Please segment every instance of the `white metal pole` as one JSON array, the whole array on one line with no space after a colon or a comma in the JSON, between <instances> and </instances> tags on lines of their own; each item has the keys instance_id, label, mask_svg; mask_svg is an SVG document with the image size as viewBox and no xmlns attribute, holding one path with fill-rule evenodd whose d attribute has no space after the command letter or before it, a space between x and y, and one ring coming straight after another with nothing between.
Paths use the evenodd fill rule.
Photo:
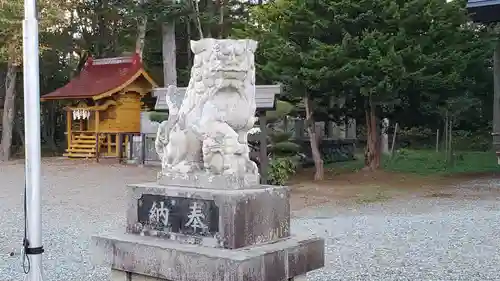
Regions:
<instances>
[{"instance_id":1,"label":"white metal pole","mask_svg":"<svg viewBox=\"0 0 500 281\"><path fill-rule=\"evenodd\" d=\"M24 4L25 18L23 24L23 56L24 100L25 144L26 185L27 233L27 240L30 244L25 248L29 261L30 268L25 280L34 281L42 281L42 255L43 250L42 246L41 229L41 194L40 190L41 168L41 158L40 115L39 71L38 23L37 18L36 0L24 0Z\"/></svg>"}]
</instances>

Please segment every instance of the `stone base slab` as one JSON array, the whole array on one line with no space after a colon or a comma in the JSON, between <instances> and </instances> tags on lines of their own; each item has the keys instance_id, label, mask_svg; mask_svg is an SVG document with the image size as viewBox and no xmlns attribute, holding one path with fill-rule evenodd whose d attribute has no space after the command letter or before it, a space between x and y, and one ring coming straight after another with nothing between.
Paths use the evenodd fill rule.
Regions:
<instances>
[{"instance_id":1,"label":"stone base slab","mask_svg":"<svg viewBox=\"0 0 500 281\"><path fill-rule=\"evenodd\" d=\"M162 279L156 278L148 276L124 271L113 269L112 268L110 281L170 281L172 280ZM291 278L289 278L288 281L306 281L307 279L305 275L302 275L297 277Z\"/></svg>"},{"instance_id":2,"label":"stone base slab","mask_svg":"<svg viewBox=\"0 0 500 281\"><path fill-rule=\"evenodd\" d=\"M195 239L174 233L164 238L180 241L193 241L197 244L234 249L273 241L288 237L290 233L290 214L289 187L261 185L261 189L225 190L216 189L216 190L191 188L176 186L164 186L153 182L148 183L129 185L128 195L127 228L127 233L149 235L138 221L138 201L143 194L148 194L175 197L213 200L219 209L219 230L216 238L210 237L199 239Z\"/></svg>"},{"instance_id":3,"label":"stone base slab","mask_svg":"<svg viewBox=\"0 0 500 281\"><path fill-rule=\"evenodd\" d=\"M127 272L119 270L112 269L111 274L110 281L170 281L165 279L160 279L144 275Z\"/></svg>"},{"instance_id":4,"label":"stone base slab","mask_svg":"<svg viewBox=\"0 0 500 281\"><path fill-rule=\"evenodd\" d=\"M172 241L150 237L118 233L116 234L105 234L92 237L96 262L109 264L112 269L125 272L130 276L135 275L137 281L141 280L154 281L158 280L181 281L273 281L288 280L324 266L324 240L316 237L307 237L303 238L294 236L277 242L234 250L210 248L194 245L185 245ZM115 276L120 275L115 272Z\"/></svg>"},{"instance_id":5,"label":"stone base slab","mask_svg":"<svg viewBox=\"0 0 500 281\"><path fill-rule=\"evenodd\" d=\"M227 175L217 175L204 171L188 173L182 173L171 171L158 172L157 180L158 184L169 186L179 186L204 189L220 189L229 190L240 189L261 188L260 183L260 176L248 174L243 176Z\"/></svg>"}]
</instances>

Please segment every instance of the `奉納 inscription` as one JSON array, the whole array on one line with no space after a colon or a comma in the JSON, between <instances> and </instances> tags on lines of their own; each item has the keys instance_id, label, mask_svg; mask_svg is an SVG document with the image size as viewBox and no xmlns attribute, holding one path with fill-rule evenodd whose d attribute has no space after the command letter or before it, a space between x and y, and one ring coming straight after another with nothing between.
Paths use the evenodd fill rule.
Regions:
<instances>
[{"instance_id":1,"label":"\u5949\u7d0d inscription","mask_svg":"<svg viewBox=\"0 0 500 281\"><path fill-rule=\"evenodd\" d=\"M208 236L212 236L218 232L219 214L218 208L213 200L207 200L191 198L176 197L148 194L143 194L138 201L138 222L147 230L159 232L160 234L177 233L189 235Z\"/></svg>"}]
</instances>

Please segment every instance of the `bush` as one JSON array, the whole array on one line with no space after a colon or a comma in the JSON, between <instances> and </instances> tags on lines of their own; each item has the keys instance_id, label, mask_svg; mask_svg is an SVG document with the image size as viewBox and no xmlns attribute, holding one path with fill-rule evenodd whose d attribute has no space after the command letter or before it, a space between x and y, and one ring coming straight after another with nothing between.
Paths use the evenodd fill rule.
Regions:
<instances>
[{"instance_id":1,"label":"bush","mask_svg":"<svg viewBox=\"0 0 500 281\"><path fill-rule=\"evenodd\" d=\"M285 185L292 175L295 174L296 168L297 165L292 157L278 157L276 158L272 158L269 163L268 170L268 180L270 184L277 185Z\"/></svg>"},{"instance_id":2,"label":"bush","mask_svg":"<svg viewBox=\"0 0 500 281\"><path fill-rule=\"evenodd\" d=\"M435 150L436 144L436 130L423 127L413 127L409 128L399 128L397 133L395 150L403 148L410 149L422 149ZM469 151L489 151L492 147L492 136L489 134L490 130L485 129L483 130L474 131L460 130L453 130L452 134L452 150ZM439 151L443 150L445 146L445 136L442 127L439 132ZM366 133L364 128L361 124L358 128L361 133L357 136L361 143L366 142ZM394 127L392 124L389 133L389 145L392 144L393 131Z\"/></svg>"},{"instance_id":3,"label":"bush","mask_svg":"<svg viewBox=\"0 0 500 281\"><path fill-rule=\"evenodd\" d=\"M294 156L298 155L301 148L299 145L293 142L289 141L285 141L277 143L272 143L269 148L269 152L270 152L277 157L283 157Z\"/></svg>"},{"instance_id":4,"label":"bush","mask_svg":"<svg viewBox=\"0 0 500 281\"><path fill-rule=\"evenodd\" d=\"M492 136L487 132L473 132L461 130L453 131L452 142L453 142L452 147L453 150L459 150L480 151L487 151L491 150L492 146Z\"/></svg>"},{"instance_id":5,"label":"bush","mask_svg":"<svg viewBox=\"0 0 500 281\"><path fill-rule=\"evenodd\" d=\"M397 133L396 140L396 146L400 148L409 148L416 149L421 148L431 149L435 147L436 131L423 127L412 127L410 128L400 128ZM391 143L393 134L393 126L388 133L390 134L389 139Z\"/></svg>"},{"instance_id":6,"label":"bush","mask_svg":"<svg viewBox=\"0 0 500 281\"><path fill-rule=\"evenodd\" d=\"M152 111L151 113L150 111L149 117L150 121L155 122L161 123L162 122L168 119L168 113L164 112L162 112Z\"/></svg>"}]
</instances>

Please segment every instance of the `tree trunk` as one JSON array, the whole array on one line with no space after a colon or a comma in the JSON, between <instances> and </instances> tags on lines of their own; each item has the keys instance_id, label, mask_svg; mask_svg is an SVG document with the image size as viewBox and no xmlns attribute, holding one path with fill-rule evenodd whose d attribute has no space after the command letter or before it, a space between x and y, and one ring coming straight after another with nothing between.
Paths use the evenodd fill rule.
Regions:
<instances>
[{"instance_id":1,"label":"tree trunk","mask_svg":"<svg viewBox=\"0 0 500 281\"><path fill-rule=\"evenodd\" d=\"M324 162L321 157L321 154L319 150L318 139L315 128L315 123L313 118L313 114L312 103L307 93L304 98L304 102L306 110L306 119L307 129L310 139L311 151L315 167L315 171L314 180L324 180Z\"/></svg>"},{"instance_id":2,"label":"tree trunk","mask_svg":"<svg viewBox=\"0 0 500 281\"><path fill-rule=\"evenodd\" d=\"M97 47L97 52L96 57L104 57L108 56L107 51L111 44L107 28L107 24L106 19L104 15L108 13L109 5L108 0L102 0L102 1L97 2L101 4L99 8L99 11L97 11L98 19L98 26L99 34L97 43L98 49Z\"/></svg>"},{"instance_id":3,"label":"tree trunk","mask_svg":"<svg viewBox=\"0 0 500 281\"><path fill-rule=\"evenodd\" d=\"M370 101L368 107L365 111L366 122L367 132L367 143L365 149L365 165L364 170L374 171L380 167L380 137L378 133L378 126L375 111L374 105Z\"/></svg>"},{"instance_id":4,"label":"tree trunk","mask_svg":"<svg viewBox=\"0 0 500 281\"><path fill-rule=\"evenodd\" d=\"M195 12L195 23L197 27L200 39L203 39L204 37L201 23L199 6L198 1L194 0L192 0L192 2Z\"/></svg>"},{"instance_id":5,"label":"tree trunk","mask_svg":"<svg viewBox=\"0 0 500 281\"><path fill-rule=\"evenodd\" d=\"M146 32L147 22L147 17L146 15L139 17L138 24L138 32L136 40L136 44L135 51L140 57L142 60L144 48ZM140 0L140 5L144 5L144 0Z\"/></svg>"},{"instance_id":6,"label":"tree trunk","mask_svg":"<svg viewBox=\"0 0 500 281\"><path fill-rule=\"evenodd\" d=\"M2 131L0 161L8 161L11 154L12 138L14 122L15 110L15 103L16 91L15 91L17 71L17 66L10 62L9 61L8 68L5 83L6 91L4 103L2 123Z\"/></svg>"},{"instance_id":7,"label":"tree trunk","mask_svg":"<svg viewBox=\"0 0 500 281\"><path fill-rule=\"evenodd\" d=\"M23 156L24 155L25 145L24 122L24 102L22 98L22 96L16 95L15 104L16 112L14 117L12 142L18 144L18 148L16 152L21 152ZM14 153L14 150L13 152L11 148L12 153Z\"/></svg>"},{"instance_id":8,"label":"tree trunk","mask_svg":"<svg viewBox=\"0 0 500 281\"><path fill-rule=\"evenodd\" d=\"M75 70L71 72L71 78L73 78L79 75L85 65L86 62L89 56L89 53L86 51L82 51L80 54L79 62Z\"/></svg>"},{"instance_id":9,"label":"tree trunk","mask_svg":"<svg viewBox=\"0 0 500 281\"><path fill-rule=\"evenodd\" d=\"M219 22L219 39L221 39L225 37L224 32L224 0L218 0L219 4L219 17L220 15Z\"/></svg>"},{"instance_id":10,"label":"tree trunk","mask_svg":"<svg viewBox=\"0 0 500 281\"><path fill-rule=\"evenodd\" d=\"M18 111L18 114L14 122L14 132L18 135L21 145L22 148L25 148L25 143L24 124L24 116L22 111Z\"/></svg>"},{"instance_id":11,"label":"tree trunk","mask_svg":"<svg viewBox=\"0 0 500 281\"><path fill-rule=\"evenodd\" d=\"M163 64L164 82L164 86L167 87L170 85L174 85L177 86L176 58L176 52L175 29L175 23L176 22L172 21L167 23L163 23L162 28L162 44Z\"/></svg>"},{"instance_id":12,"label":"tree trunk","mask_svg":"<svg viewBox=\"0 0 500 281\"><path fill-rule=\"evenodd\" d=\"M43 103L41 120L42 124L41 131L42 138L45 142L49 148L49 149L53 151L57 151L57 146L55 140L55 136L57 124L56 117L57 111L54 107L53 103L48 103L44 104Z\"/></svg>"}]
</instances>

